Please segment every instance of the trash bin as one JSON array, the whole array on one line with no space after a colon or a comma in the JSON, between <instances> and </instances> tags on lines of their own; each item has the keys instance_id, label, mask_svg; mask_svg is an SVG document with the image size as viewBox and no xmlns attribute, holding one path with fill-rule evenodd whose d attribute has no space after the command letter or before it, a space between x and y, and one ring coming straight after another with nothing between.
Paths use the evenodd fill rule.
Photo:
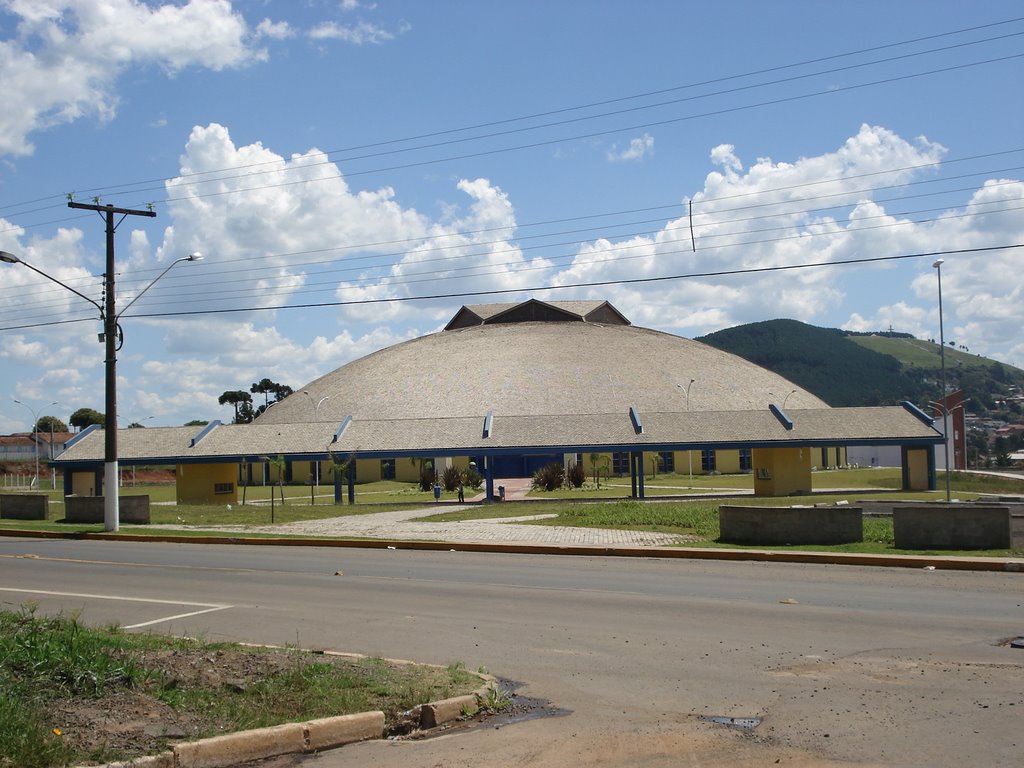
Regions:
<instances>
[{"instance_id":1,"label":"trash bin","mask_svg":"<svg viewBox=\"0 0 1024 768\"><path fill-rule=\"evenodd\" d=\"M505 487L500 485L499 484L498 489L499 500L503 502L504 500L505 502Z\"/></svg>"},{"instance_id":2,"label":"trash bin","mask_svg":"<svg viewBox=\"0 0 1024 768\"><path fill-rule=\"evenodd\" d=\"M435 501L439 501L441 494L441 484L434 484L433 488L433 492Z\"/></svg>"}]
</instances>

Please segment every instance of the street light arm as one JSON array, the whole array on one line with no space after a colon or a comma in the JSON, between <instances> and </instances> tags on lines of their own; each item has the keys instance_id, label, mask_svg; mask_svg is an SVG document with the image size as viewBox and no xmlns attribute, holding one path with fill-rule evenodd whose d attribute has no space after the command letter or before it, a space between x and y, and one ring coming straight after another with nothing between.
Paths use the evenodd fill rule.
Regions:
<instances>
[{"instance_id":1,"label":"street light arm","mask_svg":"<svg viewBox=\"0 0 1024 768\"><path fill-rule=\"evenodd\" d=\"M35 267L22 259L8 252L0 251L0 261L7 263L19 263L47 279L59 285L89 302L99 310L100 318L104 319L104 309L98 302L52 276Z\"/></svg>"},{"instance_id":2,"label":"street light arm","mask_svg":"<svg viewBox=\"0 0 1024 768\"><path fill-rule=\"evenodd\" d=\"M169 265L141 291L126 305L115 316L115 321L119 320L130 307L139 299L157 282L178 263L188 261L198 261L203 259L202 255L198 253L193 253L188 256L179 258L174 261Z\"/></svg>"}]
</instances>

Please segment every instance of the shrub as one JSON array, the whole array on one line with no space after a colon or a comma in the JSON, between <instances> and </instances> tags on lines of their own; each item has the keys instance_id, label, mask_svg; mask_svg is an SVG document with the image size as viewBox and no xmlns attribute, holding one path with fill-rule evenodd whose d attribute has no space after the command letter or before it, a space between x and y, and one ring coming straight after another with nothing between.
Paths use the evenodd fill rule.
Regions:
<instances>
[{"instance_id":1,"label":"shrub","mask_svg":"<svg viewBox=\"0 0 1024 768\"><path fill-rule=\"evenodd\" d=\"M534 474L532 485L534 489L538 489L546 491L552 491L562 487L565 477L565 473L563 465L557 462L552 462L539 470Z\"/></svg>"},{"instance_id":2,"label":"shrub","mask_svg":"<svg viewBox=\"0 0 1024 768\"><path fill-rule=\"evenodd\" d=\"M566 480L571 488L581 488L586 479L586 469L581 463L574 463L570 464L566 476Z\"/></svg>"},{"instance_id":3,"label":"shrub","mask_svg":"<svg viewBox=\"0 0 1024 768\"><path fill-rule=\"evenodd\" d=\"M428 491L432 490L435 478L435 474L432 468L427 469L421 469L419 476L419 487L421 491Z\"/></svg>"},{"instance_id":4,"label":"shrub","mask_svg":"<svg viewBox=\"0 0 1024 768\"><path fill-rule=\"evenodd\" d=\"M457 487L461 478L461 473L455 466L449 466L444 469L441 476L441 483L445 490L449 492L456 490Z\"/></svg>"},{"instance_id":5,"label":"shrub","mask_svg":"<svg viewBox=\"0 0 1024 768\"><path fill-rule=\"evenodd\" d=\"M468 468L464 474L464 484L468 487L474 489L478 489L483 485L484 479L482 475L473 468Z\"/></svg>"}]
</instances>

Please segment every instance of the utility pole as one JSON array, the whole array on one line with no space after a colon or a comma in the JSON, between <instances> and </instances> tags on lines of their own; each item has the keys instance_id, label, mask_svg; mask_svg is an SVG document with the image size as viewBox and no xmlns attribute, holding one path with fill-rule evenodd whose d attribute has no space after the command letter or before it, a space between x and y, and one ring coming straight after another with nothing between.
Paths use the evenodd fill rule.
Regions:
<instances>
[{"instance_id":1,"label":"utility pole","mask_svg":"<svg viewBox=\"0 0 1024 768\"><path fill-rule=\"evenodd\" d=\"M104 526L106 531L119 531L119 505L118 501L119 479L117 435L116 355L119 348L119 330L115 306L115 281L114 236L117 228L128 215L156 217L155 211L126 209L107 205L77 203L73 201L68 203L68 208L95 211L104 216L106 227L105 308L102 313L105 348L105 409L104 496ZM121 217L115 224L117 214Z\"/></svg>"}]
</instances>

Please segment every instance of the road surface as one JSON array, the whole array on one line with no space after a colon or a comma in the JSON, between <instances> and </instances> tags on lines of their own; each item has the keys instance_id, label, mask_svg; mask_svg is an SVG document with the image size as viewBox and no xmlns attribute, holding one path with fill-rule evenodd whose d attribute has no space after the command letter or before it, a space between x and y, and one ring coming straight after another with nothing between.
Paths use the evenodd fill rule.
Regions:
<instances>
[{"instance_id":1,"label":"road surface","mask_svg":"<svg viewBox=\"0 0 1024 768\"><path fill-rule=\"evenodd\" d=\"M547 700L570 713L417 742L380 742L356 745L316 756L281 758L272 765L329 768L348 766L560 766L573 763L603 766L810 765L1019 766L1024 760L1024 653L1005 642L1024 633L1024 575L788 564L290 547L197 545L0 538L0 598L8 608L32 601L43 611L79 611L86 622L223 639L317 647L443 664L459 661L519 683L518 693ZM758 727L745 730L704 721L705 716L760 718Z\"/></svg>"}]
</instances>

